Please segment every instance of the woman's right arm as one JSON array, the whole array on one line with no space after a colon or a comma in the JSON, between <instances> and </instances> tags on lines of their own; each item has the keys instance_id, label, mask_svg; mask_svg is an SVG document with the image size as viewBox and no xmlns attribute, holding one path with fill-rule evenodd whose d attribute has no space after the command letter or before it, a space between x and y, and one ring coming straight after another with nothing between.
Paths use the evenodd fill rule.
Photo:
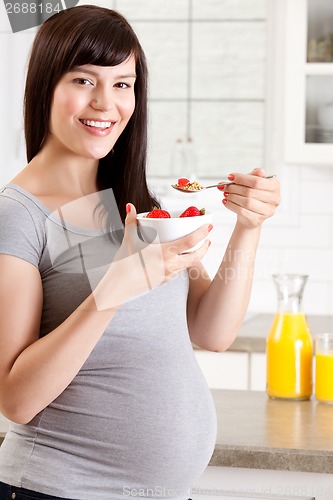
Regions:
<instances>
[{"instance_id":1,"label":"woman's right arm","mask_svg":"<svg viewBox=\"0 0 333 500\"><path fill-rule=\"evenodd\" d=\"M7 418L18 423L27 423L40 411L61 394L78 372L98 341L116 310L97 311L94 301L91 295L58 327L43 338L39 338L40 324L43 297L41 279L37 268L24 260L8 255L0 255L0 410Z\"/></svg>"},{"instance_id":2,"label":"woman's right arm","mask_svg":"<svg viewBox=\"0 0 333 500\"><path fill-rule=\"evenodd\" d=\"M190 254L180 255L183 250L192 246L208 235L208 225L204 226L188 236L170 244L150 245L143 250L147 252L145 269L140 263L140 257L136 247L139 243L136 230L135 209L132 205L132 210L126 220L125 235L118 260L114 261L96 288L68 318L55 329L43 337L39 338L43 296L41 278L38 270L34 265L14 256L0 254L0 411L9 419L18 423L26 423L62 393L79 371L102 335L121 304L162 283L179 271L192 265L203 257L209 246L208 240L199 250ZM147 276L150 284L147 288Z\"/></svg>"}]
</instances>

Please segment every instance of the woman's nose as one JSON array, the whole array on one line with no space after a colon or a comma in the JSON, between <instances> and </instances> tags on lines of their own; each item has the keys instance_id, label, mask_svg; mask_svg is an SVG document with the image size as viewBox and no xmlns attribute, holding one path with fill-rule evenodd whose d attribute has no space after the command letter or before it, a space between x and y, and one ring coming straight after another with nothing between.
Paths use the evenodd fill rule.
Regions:
<instances>
[{"instance_id":1,"label":"woman's nose","mask_svg":"<svg viewBox=\"0 0 333 500\"><path fill-rule=\"evenodd\" d=\"M108 111L113 108L113 102L112 97L109 92L103 91L101 91L97 93L99 94L95 94L94 98L92 99L91 106L95 109Z\"/></svg>"}]
</instances>

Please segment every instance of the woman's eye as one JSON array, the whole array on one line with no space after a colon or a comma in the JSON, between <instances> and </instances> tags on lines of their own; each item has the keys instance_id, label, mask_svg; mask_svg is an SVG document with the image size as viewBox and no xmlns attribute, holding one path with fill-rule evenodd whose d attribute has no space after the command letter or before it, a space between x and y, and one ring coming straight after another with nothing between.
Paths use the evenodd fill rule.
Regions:
<instances>
[{"instance_id":1,"label":"woman's eye","mask_svg":"<svg viewBox=\"0 0 333 500\"><path fill-rule=\"evenodd\" d=\"M84 78L76 78L75 80L74 78L74 83L77 83L81 85L90 85L92 84L88 79Z\"/></svg>"},{"instance_id":2,"label":"woman's eye","mask_svg":"<svg viewBox=\"0 0 333 500\"><path fill-rule=\"evenodd\" d=\"M123 89L130 88L130 85L126 83L122 82L120 82L116 84L116 87L119 88Z\"/></svg>"}]
</instances>

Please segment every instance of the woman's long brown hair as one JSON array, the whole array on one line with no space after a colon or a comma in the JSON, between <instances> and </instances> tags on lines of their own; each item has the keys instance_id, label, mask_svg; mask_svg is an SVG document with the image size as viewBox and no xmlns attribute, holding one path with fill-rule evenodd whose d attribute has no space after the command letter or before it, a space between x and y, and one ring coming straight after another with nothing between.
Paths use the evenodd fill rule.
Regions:
<instances>
[{"instance_id":1,"label":"woman's long brown hair","mask_svg":"<svg viewBox=\"0 0 333 500\"><path fill-rule=\"evenodd\" d=\"M149 192L146 179L147 141L147 68L145 56L135 33L124 17L116 11L91 5L84 5L67 9L53 16L44 22L37 34L32 47L27 74L24 101L24 120L27 158L28 162L39 152L48 134L52 96L56 85L62 76L76 66L87 64L106 66L115 66L127 60L132 54L135 58L136 66L135 98L136 104L134 112L124 131L118 139L112 151L99 161L97 184L99 190L112 188L116 199L121 217L124 222L126 202L132 202L136 207L138 212L148 211L158 203Z\"/></svg>"}]
</instances>

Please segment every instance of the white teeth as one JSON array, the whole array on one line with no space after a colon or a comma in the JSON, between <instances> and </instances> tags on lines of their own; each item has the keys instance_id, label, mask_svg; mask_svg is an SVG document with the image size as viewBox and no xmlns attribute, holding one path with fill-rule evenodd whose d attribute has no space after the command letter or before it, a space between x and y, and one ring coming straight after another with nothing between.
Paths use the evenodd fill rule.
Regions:
<instances>
[{"instance_id":1,"label":"white teeth","mask_svg":"<svg viewBox=\"0 0 333 500\"><path fill-rule=\"evenodd\" d=\"M90 120L81 120L83 124L87 125L88 126L99 128L108 128L111 126L111 122L102 122Z\"/></svg>"}]
</instances>

